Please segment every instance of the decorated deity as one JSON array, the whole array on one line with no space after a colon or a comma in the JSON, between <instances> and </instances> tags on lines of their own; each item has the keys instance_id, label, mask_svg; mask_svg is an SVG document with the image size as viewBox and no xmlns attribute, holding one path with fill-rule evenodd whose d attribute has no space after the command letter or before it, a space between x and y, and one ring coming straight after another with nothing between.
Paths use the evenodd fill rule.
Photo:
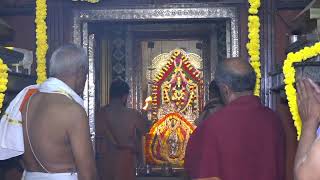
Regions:
<instances>
[{"instance_id":1,"label":"decorated deity","mask_svg":"<svg viewBox=\"0 0 320 180\"><path fill-rule=\"evenodd\" d=\"M203 104L203 95L202 88L203 84L201 68L202 59L198 56L194 54L191 55L184 52L183 50L178 49L171 52L155 58L156 60L161 66L153 76L151 96L147 101L151 102L152 112L152 119L154 123L149 133L146 138L145 150L147 163L159 165L166 164L170 164L174 166L182 166L185 153L185 149L190 135L195 128L194 121L198 116Z\"/></svg>"}]
</instances>

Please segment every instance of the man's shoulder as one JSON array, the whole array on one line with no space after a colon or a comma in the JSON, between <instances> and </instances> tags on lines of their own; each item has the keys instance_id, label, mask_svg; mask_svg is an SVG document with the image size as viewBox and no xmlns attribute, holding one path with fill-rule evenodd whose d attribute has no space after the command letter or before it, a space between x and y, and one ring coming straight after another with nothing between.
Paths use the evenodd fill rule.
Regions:
<instances>
[{"instance_id":1,"label":"man's shoulder","mask_svg":"<svg viewBox=\"0 0 320 180\"><path fill-rule=\"evenodd\" d=\"M86 116L86 113L83 107L82 106L71 99L63 95L53 95L53 96L49 98L55 98L55 99L52 105L54 111L58 111L57 112L60 116L77 117L82 116Z\"/></svg>"},{"instance_id":2,"label":"man's shoulder","mask_svg":"<svg viewBox=\"0 0 320 180\"><path fill-rule=\"evenodd\" d=\"M214 113L210 113L209 117L207 118L210 119L216 119L225 118L226 116L230 116L234 115L230 112L232 112L232 108L231 110L228 106L220 106ZM210 111L212 111L215 109L210 109Z\"/></svg>"},{"instance_id":3,"label":"man's shoulder","mask_svg":"<svg viewBox=\"0 0 320 180\"><path fill-rule=\"evenodd\" d=\"M71 111L80 111L80 112L84 111L84 108L79 104L71 99L67 97L61 97L61 98L57 103L58 107L59 105L61 109L65 109Z\"/></svg>"},{"instance_id":4,"label":"man's shoulder","mask_svg":"<svg viewBox=\"0 0 320 180\"><path fill-rule=\"evenodd\" d=\"M53 105L66 106L68 106L74 104L78 104L70 98L62 94L54 93L44 93L40 92L40 93L35 94L35 96L39 96L42 100L49 101L47 102Z\"/></svg>"},{"instance_id":5,"label":"man's shoulder","mask_svg":"<svg viewBox=\"0 0 320 180\"><path fill-rule=\"evenodd\" d=\"M279 114L275 112L275 111L268 107L263 105L262 103L259 108L259 110L253 111L252 110L252 115L259 116L262 118L267 119L278 120L280 119Z\"/></svg>"},{"instance_id":6,"label":"man's shoulder","mask_svg":"<svg viewBox=\"0 0 320 180\"><path fill-rule=\"evenodd\" d=\"M235 113L233 108L228 106L221 107L219 108L214 112L209 114L208 118L203 122L203 126L210 127L219 128L223 128L221 127L229 124L229 120L232 121L233 121L236 116L237 118L237 114Z\"/></svg>"},{"instance_id":7,"label":"man's shoulder","mask_svg":"<svg viewBox=\"0 0 320 180\"><path fill-rule=\"evenodd\" d=\"M47 108L51 110L64 112L74 110L79 110L83 109L84 111L83 107L68 97L64 95L58 94L40 93L34 94L32 101L39 105L38 106Z\"/></svg>"},{"instance_id":8,"label":"man's shoulder","mask_svg":"<svg viewBox=\"0 0 320 180\"><path fill-rule=\"evenodd\" d=\"M125 108L125 111L129 114L136 115L134 116L139 116L141 114L138 110L130 108Z\"/></svg>"},{"instance_id":9,"label":"man's shoulder","mask_svg":"<svg viewBox=\"0 0 320 180\"><path fill-rule=\"evenodd\" d=\"M121 107L120 110L122 113L130 115L139 115L140 113L139 111L131 108L125 107ZM108 105L106 105L102 107L97 111L97 115L98 114L113 113L112 112L114 109L115 108Z\"/></svg>"},{"instance_id":10,"label":"man's shoulder","mask_svg":"<svg viewBox=\"0 0 320 180\"><path fill-rule=\"evenodd\" d=\"M34 108L37 108L37 110L42 112L37 115L37 118L46 119L53 124L60 124L59 126L67 127L71 127L76 123L81 122L79 121L85 122L87 119L86 113L82 106L75 102L69 98L63 95L57 94L52 94L40 93L35 95L33 100Z\"/></svg>"}]
</instances>

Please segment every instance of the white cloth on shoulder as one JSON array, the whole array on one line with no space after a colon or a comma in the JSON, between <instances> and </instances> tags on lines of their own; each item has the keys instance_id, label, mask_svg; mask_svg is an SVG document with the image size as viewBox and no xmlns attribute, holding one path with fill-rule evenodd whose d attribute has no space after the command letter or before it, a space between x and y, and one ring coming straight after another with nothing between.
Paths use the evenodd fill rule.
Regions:
<instances>
[{"instance_id":1,"label":"white cloth on shoulder","mask_svg":"<svg viewBox=\"0 0 320 180\"><path fill-rule=\"evenodd\" d=\"M78 178L77 173L50 173L36 172L32 172L24 171L23 175L21 180L78 180Z\"/></svg>"},{"instance_id":2,"label":"white cloth on shoulder","mask_svg":"<svg viewBox=\"0 0 320 180\"><path fill-rule=\"evenodd\" d=\"M50 78L46 80L46 81L39 85L32 85L25 88L13 99L7 108L4 114L1 118L0 125L0 160L4 160L24 154L24 143L22 121L22 115L20 111L20 108L23 102L25 96L29 90L34 89L38 89L38 91L45 93L53 93L62 94L72 99L84 108L83 100L78 94L73 91L70 87L60 80L56 78Z\"/></svg>"}]
</instances>

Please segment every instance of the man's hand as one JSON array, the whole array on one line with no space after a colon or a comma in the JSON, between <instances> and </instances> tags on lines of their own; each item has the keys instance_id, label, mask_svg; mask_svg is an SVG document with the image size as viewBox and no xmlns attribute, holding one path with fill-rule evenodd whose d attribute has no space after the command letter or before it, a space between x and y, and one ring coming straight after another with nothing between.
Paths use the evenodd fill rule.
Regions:
<instances>
[{"instance_id":1,"label":"man's hand","mask_svg":"<svg viewBox=\"0 0 320 180\"><path fill-rule=\"evenodd\" d=\"M152 101L152 97L150 96L146 98L144 107L142 109L146 111L150 110Z\"/></svg>"},{"instance_id":2,"label":"man's hand","mask_svg":"<svg viewBox=\"0 0 320 180\"><path fill-rule=\"evenodd\" d=\"M301 118L303 122L303 127L301 137L297 151L295 161L295 165L294 172L296 180L318 180L320 177L320 172L316 170L319 167L320 163L319 159L320 155L319 150L319 142L316 141L316 131L318 127L319 123L320 115L320 91L319 87L312 80L308 79L299 81L297 85L297 94L299 110Z\"/></svg>"},{"instance_id":3,"label":"man's hand","mask_svg":"<svg viewBox=\"0 0 320 180\"><path fill-rule=\"evenodd\" d=\"M317 126L319 122L320 114L320 93L319 95L320 90L319 86L316 85L312 80L308 79L304 80L302 80L298 82L297 87L297 92L298 104L300 116L303 122L303 125L308 125Z\"/></svg>"}]
</instances>

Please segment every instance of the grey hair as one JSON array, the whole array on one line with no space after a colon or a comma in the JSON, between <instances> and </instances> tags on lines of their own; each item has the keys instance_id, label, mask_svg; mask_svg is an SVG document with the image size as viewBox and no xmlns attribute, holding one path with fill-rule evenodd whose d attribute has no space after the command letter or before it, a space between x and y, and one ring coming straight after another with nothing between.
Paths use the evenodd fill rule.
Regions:
<instances>
[{"instance_id":1,"label":"grey hair","mask_svg":"<svg viewBox=\"0 0 320 180\"><path fill-rule=\"evenodd\" d=\"M251 66L247 61L243 60L240 58L231 58L223 61L218 64L215 74L215 79L218 84L224 84L230 87L234 92L238 92L253 91L255 86L256 80L256 75L253 68ZM238 73L228 66L227 62L231 60L235 60L241 62L244 67L245 67L245 71L242 73Z\"/></svg>"},{"instance_id":2,"label":"grey hair","mask_svg":"<svg viewBox=\"0 0 320 180\"><path fill-rule=\"evenodd\" d=\"M84 68L84 69L87 73L88 67L88 61L86 53L83 48L73 44L70 44L62 46L54 51L50 60L49 71L50 76L53 77L66 74L73 74L77 72L80 68Z\"/></svg>"}]
</instances>

